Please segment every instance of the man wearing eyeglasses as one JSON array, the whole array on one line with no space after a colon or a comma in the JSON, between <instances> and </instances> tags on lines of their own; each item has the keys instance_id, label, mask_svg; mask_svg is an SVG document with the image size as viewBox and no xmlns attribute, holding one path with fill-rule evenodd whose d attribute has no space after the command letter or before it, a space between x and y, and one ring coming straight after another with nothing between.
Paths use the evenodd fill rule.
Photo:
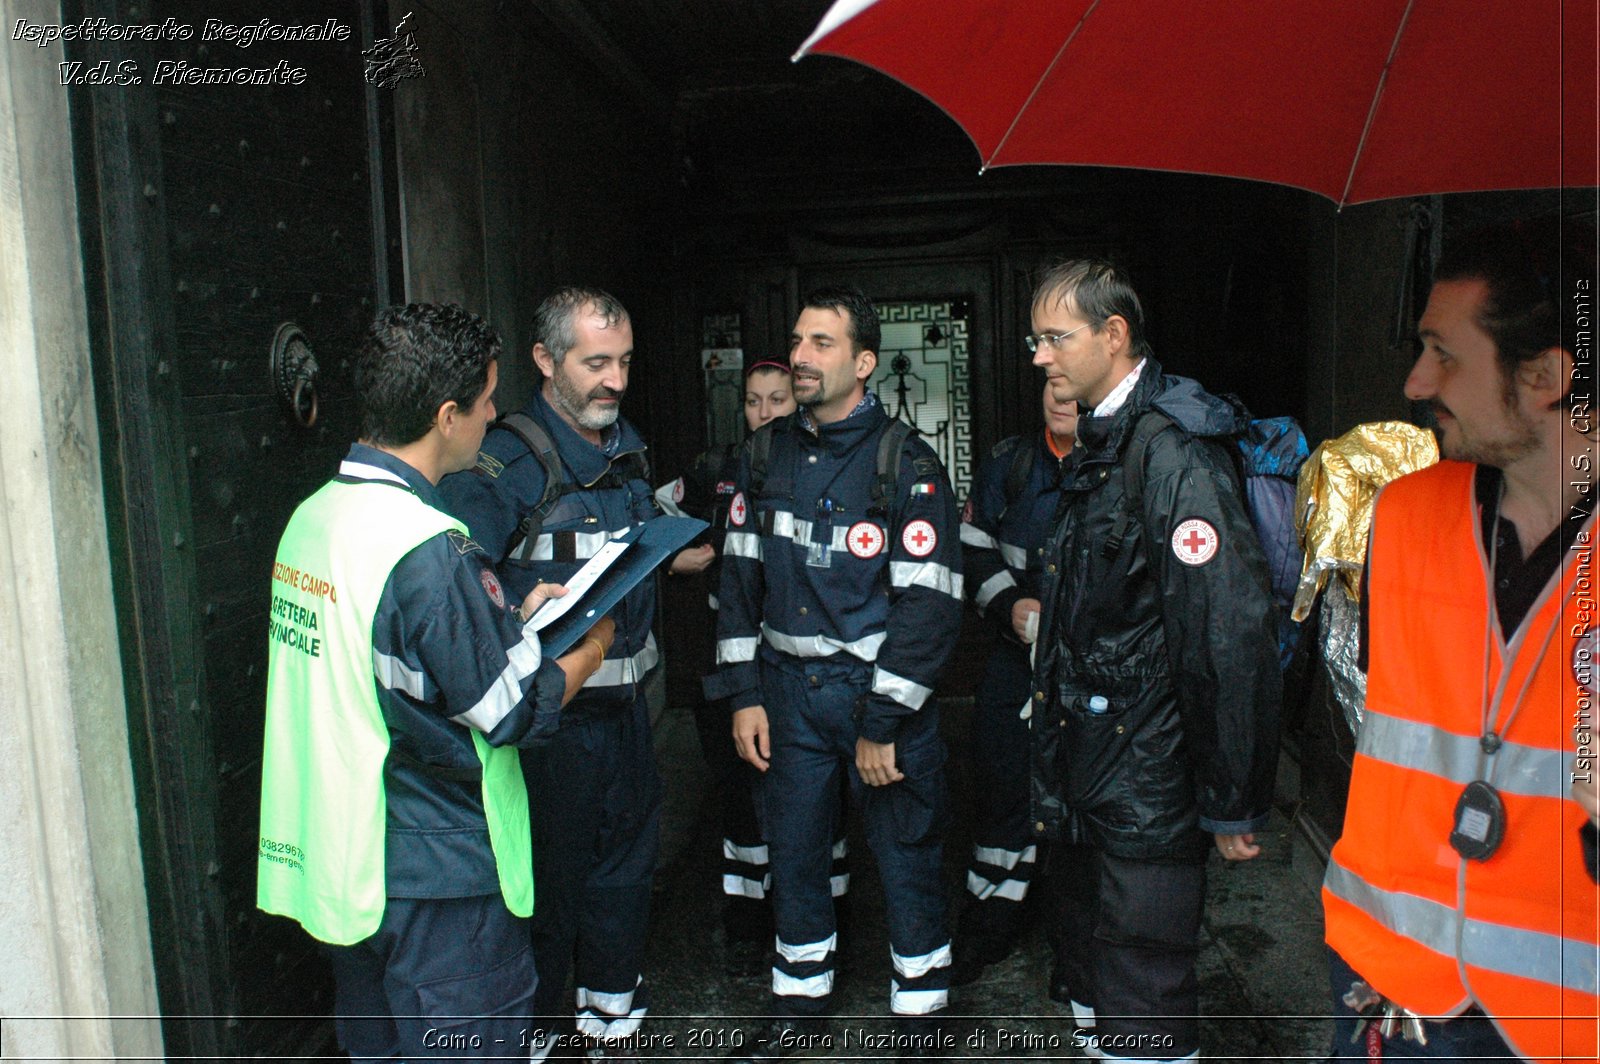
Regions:
<instances>
[{"instance_id":1,"label":"man wearing eyeglasses","mask_svg":"<svg viewBox=\"0 0 1600 1064\"><path fill-rule=\"evenodd\" d=\"M1035 292L1028 346L1058 401L1078 401L1077 461L1062 478L1063 500L1046 550L1032 700L1034 828L1040 836L1060 838L1052 863L1067 893L1064 969L1081 1044L1114 1061L1193 1060L1199 1051L1196 958L1207 854L1212 844L1229 861L1247 861L1260 853L1254 833L1266 823L1276 762L1282 685L1277 656L1276 614L1265 561L1244 506L1230 449L1248 416L1186 378L1165 375L1143 338L1143 310L1126 274L1107 262L1078 259L1047 270Z\"/></svg>"}]
</instances>

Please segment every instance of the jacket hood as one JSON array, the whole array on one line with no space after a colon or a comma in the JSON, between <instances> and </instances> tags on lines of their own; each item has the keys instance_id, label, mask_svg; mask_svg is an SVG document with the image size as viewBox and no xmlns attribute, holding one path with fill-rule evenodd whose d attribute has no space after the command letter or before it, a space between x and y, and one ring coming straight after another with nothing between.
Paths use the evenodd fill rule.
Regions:
<instances>
[{"instance_id":1,"label":"jacket hood","mask_svg":"<svg viewBox=\"0 0 1600 1064\"><path fill-rule=\"evenodd\" d=\"M1249 414L1240 401L1230 396L1219 397L1208 392L1195 380L1182 376L1159 374L1158 386L1145 405L1158 410L1192 435L1205 437L1243 434L1251 423Z\"/></svg>"},{"instance_id":2,"label":"jacket hood","mask_svg":"<svg viewBox=\"0 0 1600 1064\"><path fill-rule=\"evenodd\" d=\"M1187 433L1197 437L1227 436L1246 431L1250 422L1249 413L1237 399L1212 395L1193 379L1164 373L1160 364L1153 356L1149 356L1128 401L1108 418L1082 417L1078 424L1078 440L1086 449L1085 460L1113 461L1120 452L1131 434L1134 421L1148 409L1157 409Z\"/></svg>"}]
</instances>

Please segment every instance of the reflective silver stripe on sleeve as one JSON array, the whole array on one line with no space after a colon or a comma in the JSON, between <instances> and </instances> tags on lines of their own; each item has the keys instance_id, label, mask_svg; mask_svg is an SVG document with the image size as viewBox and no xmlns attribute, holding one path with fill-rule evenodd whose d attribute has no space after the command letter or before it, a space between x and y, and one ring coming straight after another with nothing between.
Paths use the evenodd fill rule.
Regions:
<instances>
[{"instance_id":1,"label":"reflective silver stripe on sleeve","mask_svg":"<svg viewBox=\"0 0 1600 1064\"><path fill-rule=\"evenodd\" d=\"M606 659L598 670L583 684L585 688L617 686L639 682L647 672L657 664L660 656L652 634L648 635L645 646L631 657Z\"/></svg>"},{"instance_id":2,"label":"reflective silver stripe on sleeve","mask_svg":"<svg viewBox=\"0 0 1600 1064\"><path fill-rule=\"evenodd\" d=\"M1329 863L1324 883L1329 892L1356 907L1384 927L1446 957L1456 957L1456 933L1460 928L1462 961L1475 967L1545 983L1592 995L1597 993L1597 957L1594 943L1516 927L1463 918L1454 908L1414 894L1378 889L1334 860Z\"/></svg>"},{"instance_id":3,"label":"reflective silver stripe on sleeve","mask_svg":"<svg viewBox=\"0 0 1600 1064\"><path fill-rule=\"evenodd\" d=\"M998 550L1000 546L999 541L989 534L973 524L962 522L959 527L959 537L962 545L983 549Z\"/></svg>"},{"instance_id":4,"label":"reflective silver stripe on sleeve","mask_svg":"<svg viewBox=\"0 0 1600 1064\"><path fill-rule=\"evenodd\" d=\"M890 582L893 587L906 588L916 586L928 588L961 599L964 580L960 574L952 573L948 566L930 562L890 562Z\"/></svg>"},{"instance_id":5,"label":"reflective silver stripe on sleeve","mask_svg":"<svg viewBox=\"0 0 1600 1064\"><path fill-rule=\"evenodd\" d=\"M947 942L931 952L918 956L903 956L896 953L891 949L891 958L895 971L905 979L915 979L923 977L936 968L950 966L952 961L950 944Z\"/></svg>"},{"instance_id":6,"label":"reflective silver stripe on sleeve","mask_svg":"<svg viewBox=\"0 0 1600 1064\"><path fill-rule=\"evenodd\" d=\"M572 535L574 539L574 560L586 560L591 558L610 541L626 535L634 526L630 525L616 531L541 533L536 539L532 552L527 556L527 560L553 560L554 556L554 535Z\"/></svg>"},{"instance_id":7,"label":"reflective silver stripe on sleeve","mask_svg":"<svg viewBox=\"0 0 1600 1064\"><path fill-rule=\"evenodd\" d=\"M1358 753L1384 763L1441 777L1465 785L1479 779L1489 779L1498 791L1528 797L1566 799L1570 783L1567 765L1570 755L1558 749L1534 747L1505 740L1492 759L1483 753L1479 737L1458 735L1433 726L1400 718L1368 708L1358 739Z\"/></svg>"},{"instance_id":8,"label":"reflective silver stripe on sleeve","mask_svg":"<svg viewBox=\"0 0 1600 1064\"><path fill-rule=\"evenodd\" d=\"M998 546L1000 554L1007 565L1018 570L1026 570L1027 564L1027 553L1025 548L1004 542L999 542Z\"/></svg>"},{"instance_id":9,"label":"reflective silver stripe on sleeve","mask_svg":"<svg viewBox=\"0 0 1600 1064\"><path fill-rule=\"evenodd\" d=\"M718 640L716 658L717 664L736 664L754 661L761 637L741 637Z\"/></svg>"},{"instance_id":10,"label":"reflective silver stripe on sleeve","mask_svg":"<svg viewBox=\"0 0 1600 1064\"><path fill-rule=\"evenodd\" d=\"M846 642L822 635L796 636L777 631L764 623L762 629L762 638L776 650L797 657L807 658L826 657L842 651L867 662L874 662L887 633L875 633L852 642Z\"/></svg>"},{"instance_id":11,"label":"reflective silver stripe on sleeve","mask_svg":"<svg viewBox=\"0 0 1600 1064\"><path fill-rule=\"evenodd\" d=\"M488 690L472 708L450 719L456 722L488 733L525 698L521 682L537 670L542 660L542 652L537 640L531 641L524 639L508 649L506 666Z\"/></svg>"},{"instance_id":12,"label":"reflective silver stripe on sleeve","mask_svg":"<svg viewBox=\"0 0 1600 1064\"><path fill-rule=\"evenodd\" d=\"M375 678L384 689L399 691L420 702L427 700L427 683L424 674L411 668L398 658L373 650L373 667Z\"/></svg>"},{"instance_id":13,"label":"reflective silver stripe on sleeve","mask_svg":"<svg viewBox=\"0 0 1600 1064\"><path fill-rule=\"evenodd\" d=\"M724 540L724 555L730 557L740 557L760 561L764 559L760 536L754 533L729 531Z\"/></svg>"},{"instance_id":14,"label":"reflective silver stripe on sleeve","mask_svg":"<svg viewBox=\"0 0 1600 1064\"><path fill-rule=\"evenodd\" d=\"M985 609L998 593L1006 588L1018 586L1017 582L1009 569L1003 569L993 575L978 588L974 600L975 604L981 609Z\"/></svg>"},{"instance_id":15,"label":"reflective silver stripe on sleeve","mask_svg":"<svg viewBox=\"0 0 1600 1064\"><path fill-rule=\"evenodd\" d=\"M884 670L881 666L875 668L873 683L871 689L874 694L884 695L913 710L919 709L933 692L930 688Z\"/></svg>"}]
</instances>

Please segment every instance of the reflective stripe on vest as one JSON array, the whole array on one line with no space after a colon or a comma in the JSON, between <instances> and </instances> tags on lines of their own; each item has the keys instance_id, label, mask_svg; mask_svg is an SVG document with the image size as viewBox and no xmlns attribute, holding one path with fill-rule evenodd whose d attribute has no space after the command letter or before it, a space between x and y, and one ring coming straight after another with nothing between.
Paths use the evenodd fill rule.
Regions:
<instances>
[{"instance_id":1,"label":"reflective stripe on vest","mask_svg":"<svg viewBox=\"0 0 1600 1064\"><path fill-rule=\"evenodd\" d=\"M1596 623L1592 568L1592 520L1509 642L1494 632L1487 663L1483 653L1493 585L1480 540L1473 465L1448 462L1397 480L1382 492L1375 513L1370 551L1367 717L1359 736L1343 836L1333 851L1323 891L1329 945L1379 991L1418 1014L1455 1015L1476 1000L1517 1052L1532 1059L1593 1058L1597 1045L1597 888L1584 869L1577 831L1587 818L1569 796L1575 721L1593 710L1570 665L1576 636ZM1485 778L1501 793L1506 813L1505 840L1488 862L1463 861L1448 844L1456 802L1467 782ZM1480 745L1486 673L1492 724L1503 743L1492 757Z\"/></svg>"},{"instance_id":2,"label":"reflective stripe on vest","mask_svg":"<svg viewBox=\"0 0 1600 1064\"><path fill-rule=\"evenodd\" d=\"M258 907L299 921L314 938L339 945L357 942L377 931L385 906L385 800L382 774L391 739L378 702L375 671L385 664L374 656L371 633L382 591L395 564L415 547L450 528L465 532L464 526L385 477L382 482L331 481L298 507L281 538L273 573L257 890ZM525 917L532 911L531 851L526 793L516 750L491 748L476 731L471 736L483 769L483 796L488 828L508 909Z\"/></svg>"}]
</instances>

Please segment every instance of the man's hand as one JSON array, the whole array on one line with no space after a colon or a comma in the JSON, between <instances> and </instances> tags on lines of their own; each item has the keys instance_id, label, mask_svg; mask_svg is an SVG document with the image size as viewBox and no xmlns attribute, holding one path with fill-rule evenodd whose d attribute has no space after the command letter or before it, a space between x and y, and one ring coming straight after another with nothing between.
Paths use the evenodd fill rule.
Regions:
<instances>
[{"instance_id":1,"label":"man's hand","mask_svg":"<svg viewBox=\"0 0 1600 1064\"><path fill-rule=\"evenodd\" d=\"M1600 792L1597 792L1597 785L1594 772L1580 773L1573 771L1574 780L1571 791L1573 798L1585 812L1593 824L1600 826Z\"/></svg>"},{"instance_id":2,"label":"man's hand","mask_svg":"<svg viewBox=\"0 0 1600 1064\"><path fill-rule=\"evenodd\" d=\"M704 572L716 557L715 548L709 544L703 544L699 547L685 548L674 555L669 565L669 574L674 575L683 575Z\"/></svg>"},{"instance_id":3,"label":"man's hand","mask_svg":"<svg viewBox=\"0 0 1600 1064\"><path fill-rule=\"evenodd\" d=\"M1238 835L1222 834L1214 834L1217 849L1227 861L1249 861L1259 855L1261 851L1252 832Z\"/></svg>"},{"instance_id":4,"label":"man's hand","mask_svg":"<svg viewBox=\"0 0 1600 1064\"><path fill-rule=\"evenodd\" d=\"M565 585L539 582L535 584L516 612L517 619L524 624L547 600L564 596L569 592Z\"/></svg>"},{"instance_id":5,"label":"man's hand","mask_svg":"<svg viewBox=\"0 0 1600 1064\"><path fill-rule=\"evenodd\" d=\"M737 710L732 715L733 737L738 755L761 771L766 772L770 764L770 743L768 719L763 705L756 705Z\"/></svg>"},{"instance_id":6,"label":"man's hand","mask_svg":"<svg viewBox=\"0 0 1600 1064\"><path fill-rule=\"evenodd\" d=\"M1039 613L1042 605L1038 599L1030 598L1020 598L1013 604L1011 612L1011 623L1014 632L1019 641L1028 644L1033 641L1027 631L1029 620L1029 615Z\"/></svg>"},{"instance_id":7,"label":"man's hand","mask_svg":"<svg viewBox=\"0 0 1600 1064\"><path fill-rule=\"evenodd\" d=\"M856 765L863 782L870 786L877 787L903 780L905 776L895 767L895 748L893 743L879 744L864 738L857 738Z\"/></svg>"}]
</instances>

